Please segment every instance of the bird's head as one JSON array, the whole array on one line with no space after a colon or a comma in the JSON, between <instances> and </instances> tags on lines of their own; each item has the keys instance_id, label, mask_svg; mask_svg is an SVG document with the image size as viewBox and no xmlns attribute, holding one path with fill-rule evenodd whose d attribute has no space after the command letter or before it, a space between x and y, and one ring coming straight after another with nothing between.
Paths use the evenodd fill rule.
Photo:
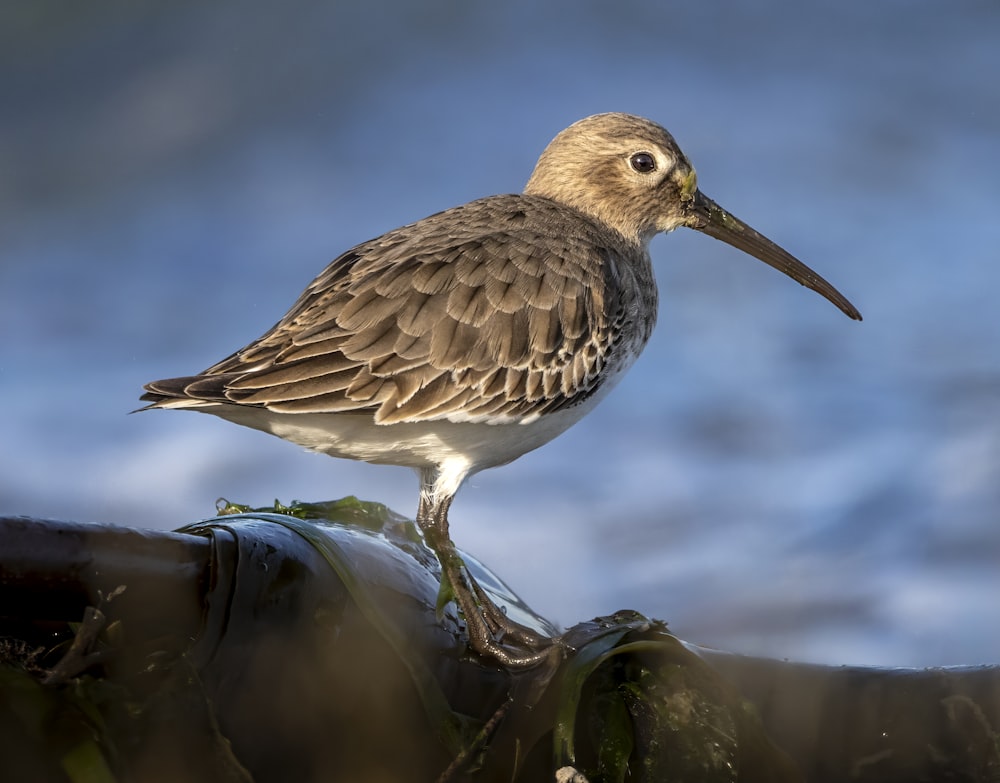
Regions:
<instances>
[{"instance_id":1,"label":"bird's head","mask_svg":"<svg viewBox=\"0 0 1000 783\"><path fill-rule=\"evenodd\" d=\"M752 255L826 297L851 318L861 320L860 313L833 286L787 252L720 207L698 189L696 172L671 135L660 125L638 116L611 112L582 119L558 134L543 152L526 187L525 194L546 197L572 207L619 232L627 240L644 246L656 234L684 226L700 231Z\"/></svg>"}]
</instances>

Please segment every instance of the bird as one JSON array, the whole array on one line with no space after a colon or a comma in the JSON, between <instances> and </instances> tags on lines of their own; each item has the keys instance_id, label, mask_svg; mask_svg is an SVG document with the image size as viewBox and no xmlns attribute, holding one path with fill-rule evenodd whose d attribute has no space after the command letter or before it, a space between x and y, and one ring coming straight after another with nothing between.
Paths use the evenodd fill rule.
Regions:
<instances>
[{"instance_id":1,"label":"bird","mask_svg":"<svg viewBox=\"0 0 1000 783\"><path fill-rule=\"evenodd\" d=\"M409 467L419 474L418 528L441 564L443 584L464 618L469 648L483 659L513 669L531 667L550 657L558 642L510 620L468 573L450 536L448 512L457 491L469 475L510 462L552 440L586 415L617 383L650 340L658 310L658 293L648 246L652 237L684 226L716 238L764 262L825 297L853 320L862 320L859 311L823 277L701 193L694 168L665 127L639 116L614 112L584 117L556 135L543 151L522 193L489 196L434 214L353 247L334 259L305 289L286 314L262 336L198 374L146 383L143 408L186 409L208 413L335 457Z\"/></svg>"}]
</instances>

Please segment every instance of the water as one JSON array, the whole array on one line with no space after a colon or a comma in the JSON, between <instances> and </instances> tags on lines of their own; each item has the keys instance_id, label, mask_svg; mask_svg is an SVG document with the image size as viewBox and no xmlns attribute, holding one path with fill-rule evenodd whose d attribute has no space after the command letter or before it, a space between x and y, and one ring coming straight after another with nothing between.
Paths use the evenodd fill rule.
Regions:
<instances>
[{"instance_id":1,"label":"water","mask_svg":"<svg viewBox=\"0 0 1000 783\"><path fill-rule=\"evenodd\" d=\"M686 230L653 242L662 302L657 333L638 365L596 412L560 439L511 465L474 477L460 494L451 517L457 542L493 566L530 604L563 625L626 607L665 619L686 640L738 651L836 663L932 665L996 662L1000 636L1000 313L997 309L1000 183L1000 49L994 3L802 5L781 0L721 10L708 4L534 5L520 0L494 7L383 2L356 8L198 4L157 12L122 6L69 19L56 4L39 3L0 25L0 511L169 529L210 514L217 496L252 504L356 494L414 513L417 483L407 471L335 461L207 416L168 411L129 416L144 381L200 370L266 330L329 259L357 242L456 203L522 187L540 150L557 131L586 114L617 109L649 116L669 127L698 169L702 190L824 274L862 310L865 323L853 324L821 298L720 243Z\"/></svg>"}]
</instances>

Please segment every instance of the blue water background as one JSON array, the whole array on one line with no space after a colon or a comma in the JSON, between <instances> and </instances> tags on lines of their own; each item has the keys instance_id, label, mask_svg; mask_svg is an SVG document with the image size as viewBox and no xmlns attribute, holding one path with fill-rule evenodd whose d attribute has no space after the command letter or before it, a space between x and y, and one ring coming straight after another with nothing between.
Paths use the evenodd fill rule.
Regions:
<instances>
[{"instance_id":1,"label":"blue water background","mask_svg":"<svg viewBox=\"0 0 1000 783\"><path fill-rule=\"evenodd\" d=\"M522 188L541 149L561 128L590 113L614 110L643 114L669 127L694 163L704 192L816 268L860 307L866 321L854 324L821 298L722 244L686 229L652 242L662 304L657 332L637 366L597 411L553 444L467 483L451 512L455 540L495 568L531 605L563 625L628 606L663 619L685 639L742 652L838 663L933 665L1000 661L1000 10L996 2L758 3L376 2L361 4L170 3L10 4L0 18L0 512L166 528L211 515L217 496L252 504L357 494L414 513L417 483L409 471L333 460L208 416L168 411L129 416L145 381L198 371L264 332L331 258L358 242L456 203Z\"/></svg>"}]
</instances>

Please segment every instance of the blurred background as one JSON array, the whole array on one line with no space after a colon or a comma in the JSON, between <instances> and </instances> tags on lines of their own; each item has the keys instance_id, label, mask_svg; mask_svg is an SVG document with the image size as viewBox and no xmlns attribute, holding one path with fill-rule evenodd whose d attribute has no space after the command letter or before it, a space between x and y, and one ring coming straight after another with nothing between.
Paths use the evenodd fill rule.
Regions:
<instances>
[{"instance_id":1,"label":"blurred background","mask_svg":"<svg viewBox=\"0 0 1000 783\"><path fill-rule=\"evenodd\" d=\"M1000 662L1000 165L1000 8L994 2L758 3L478 3L377 0L365 3L6 3L0 20L0 513L166 528L213 515L216 497L253 505L357 495L414 514L418 485L409 471L330 459L208 416L160 411L131 416L144 382L201 370L266 331L329 260L358 242L462 201L521 189L543 147L559 130L587 114L614 110L642 114L668 127L696 166L703 191L826 276L860 308L866 321L854 324L820 297L739 252L690 230L659 237L651 244L662 296L657 333L631 373L597 411L561 438L512 464L472 478L450 514L456 542L489 564L538 610L563 626L626 607L666 620L681 638L734 651L832 663L934 665Z\"/></svg>"}]
</instances>

